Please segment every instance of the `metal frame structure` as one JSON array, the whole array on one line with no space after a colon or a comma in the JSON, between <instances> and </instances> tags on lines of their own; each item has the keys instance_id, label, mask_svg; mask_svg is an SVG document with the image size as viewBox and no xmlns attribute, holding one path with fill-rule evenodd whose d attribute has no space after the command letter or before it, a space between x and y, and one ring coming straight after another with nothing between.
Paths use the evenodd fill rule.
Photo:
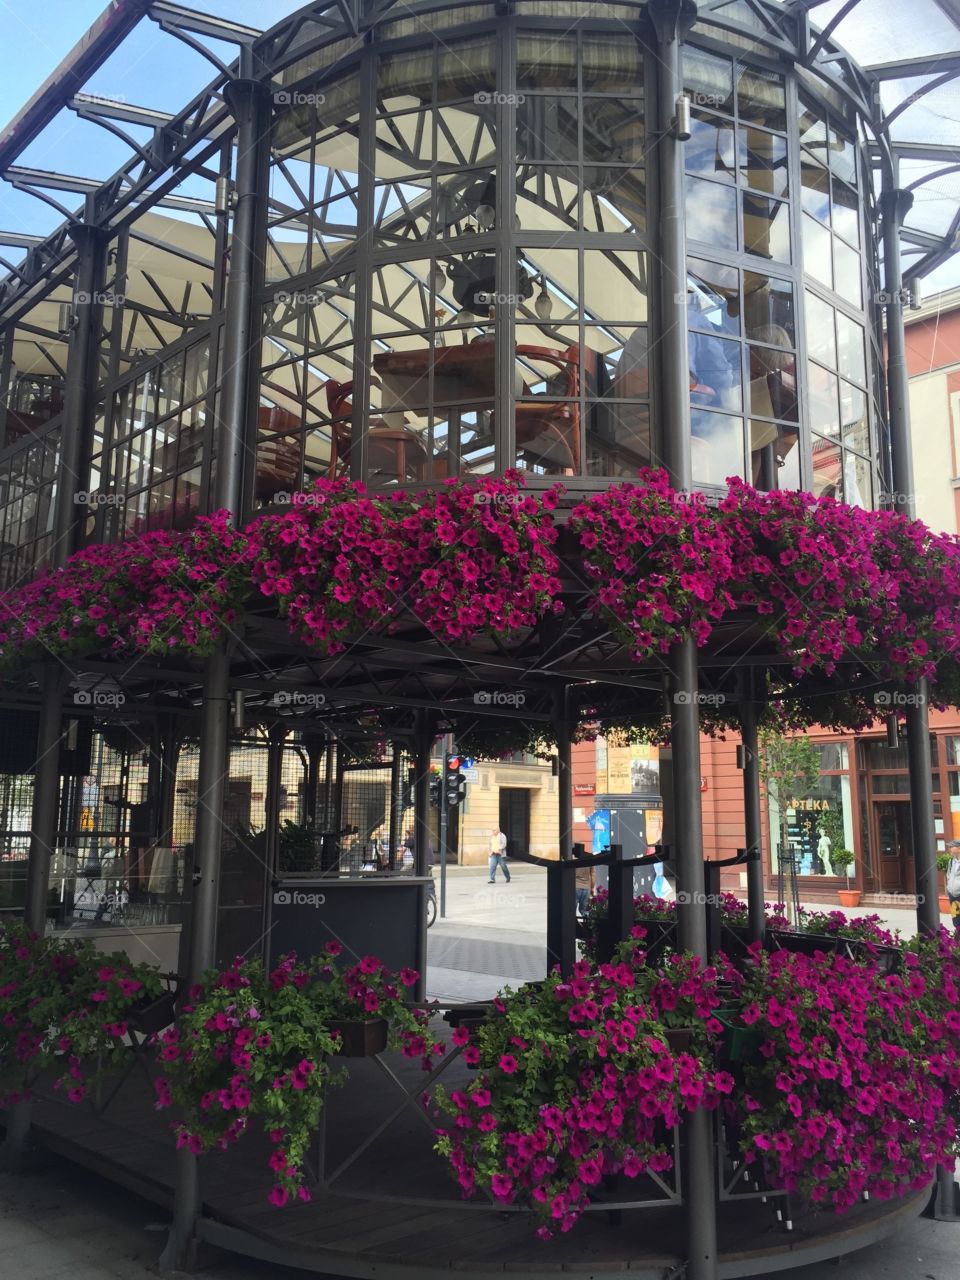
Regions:
<instances>
[{"instance_id":1,"label":"metal frame structure","mask_svg":"<svg viewBox=\"0 0 960 1280\"><path fill-rule=\"evenodd\" d=\"M434 40L482 34L494 38L502 83L515 90L518 29L563 35L572 25L561 4L554 18L508 0L478 6L432 0L400 4L355 0L312 3L265 34L160 0L119 0L0 137L0 177L59 211L65 223L43 239L0 232L0 242L28 252L0 283L0 375L11 377L13 335L19 331L65 350L63 408L0 449L0 481L38 440L60 439L59 486L43 556L57 566L86 539L109 541L117 532L102 510L90 524L72 495L90 488L93 465L109 469L121 391L150 384L150 370L207 338L210 375L193 398L204 406L202 504L242 518L254 507L264 309L281 292L322 285L346 260L270 283L264 274L275 222L289 212L269 195L271 133L278 98L307 83L326 88L347 69L357 78L358 240L348 265L355 274L351 475L364 479L369 465L373 274L409 260L411 248L374 246L377 60L380 50L414 50ZM688 895L678 914L681 945L707 956L701 823L698 688L719 690L743 708L748 849L758 849L760 834L755 672L778 662L761 637L732 624L700 652L690 638L664 663L638 668L624 645L576 607L562 620L546 620L512 651L490 641L458 652L432 641L413 625L388 637L366 637L340 658L321 660L306 655L274 617L254 617L244 637L223 645L200 672L157 663L49 665L15 700L41 706L26 918L42 929L56 824L63 699L72 679L111 676L140 713L186 714L200 723L196 873L184 977L194 981L214 960L230 727L244 711L281 730L307 727L348 743L369 712L416 761L416 873L427 870L429 750L440 725L507 718L474 697L490 681L521 683L529 697L517 719L556 727L561 780L560 849L571 855L570 735L586 698L600 713L661 707L666 689L672 721L678 887ZM929 74L928 94L960 75L960 53L859 69L832 36L850 4L819 32L810 23L816 3L748 0L753 23L729 15L723 0L696 7L692 0L623 0L573 20L572 28L616 35L627 27L645 46L652 232L643 240L659 261L649 293L657 353L650 376L661 455L676 489L694 488L686 305L687 269L682 133L676 126L684 45L742 55L760 73L788 66L786 110L797 115L799 86L859 124L862 152L882 178L878 227L862 164L860 194L863 294L876 276L875 246L883 236L887 339L887 413L881 403L879 308L865 302L860 311L872 320L874 412L889 426L890 456L875 434L874 453L887 494L896 502L912 494L902 315L904 281L931 270L953 251L960 215L941 240L910 230L909 193L899 190L898 161L918 154L955 169L945 149L895 141L888 128L901 111L882 112L877 86L899 78ZM217 75L175 116L76 92L143 16L212 62ZM130 145L131 159L107 182L39 171L16 164L24 149L66 107ZM684 1199L689 1211L689 1280L714 1280L717 1270L715 1135L705 1112L687 1122ZM495 256L500 281L513 280L519 247L548 239L514 228L516 93L494 104L500 174L490 226L471 237L470 251ZM934 874L934 837L926 706L910 706L909 736L918 884ZM200 310L192 311L189 286L175 299L160 280L142 272L156 300L110 301L110 284L129 277L136 245L162 251L203 275ZM516 317L510 312L495 325L494 471L516 461L514 362ZM164 1262L182 1263L197 1235L201 1203L196 1158L181 1150L174 1225ZM137 220L162 208L197 218L212 255L153 237ZM269 700L281 690L319 688L326 695L322 713L278 712ZM751 928L762 930L763 896L758 859L747 859ZM799 171L795 156L789 217L795 245L800 241ZM141 319L157 350L123 350ZM11 1146L23 1143L30 1112L21 1108L10 1123ZM935 895L927 894L918 922L929 933L937 928ZM437 236L416 249L433 262L452 247ZM775 269L802 294L800 258ZM852 688L870 688L870 671L854 665L844 673ZM638 237L626 233L603 238L611 251L637 248ZM67 313L55 331L42 307L66 301ZM189 177L206 183L211 200L178 190ZM597 241L587 230L571 232L570 244L585 251ZM50 192L83 194L83 209L71 210ZM580 488L603 488L613 476L589 477L581 466ZM206 42L239 48L229 67ZM801 332L796 342L798 368L808 356ZM900 248L919 259L903 272ZM744 253L726 256L744 270Z\"/></svg>"}]
</instances>

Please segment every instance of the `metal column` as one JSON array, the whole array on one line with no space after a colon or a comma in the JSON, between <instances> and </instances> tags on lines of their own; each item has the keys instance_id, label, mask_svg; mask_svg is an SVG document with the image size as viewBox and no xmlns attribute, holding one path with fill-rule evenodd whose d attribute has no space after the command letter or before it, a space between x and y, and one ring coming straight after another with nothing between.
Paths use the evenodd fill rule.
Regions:
<instances>
[{"instance_id":1,"label":"metal column","mask_svg":"<svg viewBox=\"0 0 960 1280\"><path fill-rule=\"evenodd\" d=\"M648 10L657 36L659 224L660 232L660 422L663 459L675 490L689 492L692 486L686 293L686 257L683 190L683 149L671 126L682 87L680 47L697 14L693 0L651 0ZM692 636L673 649L670 684L674 786L676 865L679 895L678 908L678 947L706 959L707 951L700 776L697 650ZM717 1275L716 1158L712 1118L706 1111L697 1111L685 1119L684 1195L688 1241L687 1280L715 1280Z\"/></svg>"},{"instance_id":2,"label":"metal column","mask_svg":"<svg viewBox=\"0 0 960 1280\"><path fill-rule=\"evenodd\" d=\"M880 196L884 253L884 291L886 296L888 404L895 502L899 512L915 519L916 509L910 427L909 380L906 359L903 314L903 286L900 250L900 227L913 202L912 194L889 184ZM914 701L906 707L907 747L911 802L911 820L917 896L918 932L933 937L939 928L935 828L928 709L928 682L922 679L914 688Z\"/></svg>"},{"instance_id":3,"label":"metal column","mask_svg":"<svg viewBox=\"0 0 960 1280\"><path fill-rule=\"evenodd\" d=\"M253 78L253 52L245 46L240 54L240 76L224 87L224 98L236 118L235 206L225 307L221 392L222 413L215 424L217 442L216 508L228 510L235 519L242 509L245 463L251 491L255 471L256 419L252 403L252 374L259 326L253 299L263 273L265 230L265 194L269 169L271 113L269 86ZM193 902L190 917L188 983L196 982L215 959L223 816L231 725L229 690L230 659L225 644L207 662L204 682L200 742ZM165 1270L187 1266L193 1247L194 1226L201 1209L198 1162L184 1147L178 1154L173 1224L160 1264Z\"/></svg>"},{"instance_id":4,"label":"metal column","mask_svg":"<svg viewBox=\"0 0 960 1280\"><path fill-rule=\"evenodd\" d=\"M743 783L745 826L745 844L748 856L746 865L749 935L751 942L762 940L765 932L764 887L761 855L762 813L760 790L760 767L756 704L748 698L741 703L740 714L743 755Z\"/></svg>"}]
</instances>

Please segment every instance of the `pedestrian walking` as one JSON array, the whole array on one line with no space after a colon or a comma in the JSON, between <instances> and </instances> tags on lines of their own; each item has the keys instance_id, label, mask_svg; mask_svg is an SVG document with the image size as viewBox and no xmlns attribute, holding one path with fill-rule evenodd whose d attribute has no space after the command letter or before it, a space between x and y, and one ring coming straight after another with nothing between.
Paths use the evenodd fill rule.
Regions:
<instances>
[{"instance_id":1,"label":"pedestrian walking","mask_svg":"<svg viewBox=\"0 0 960 1280\"><path fill-rule=\"evenodd\" d=\"M575 870L575 892L577 911L582 918L586 918L589 900L596 887L595 868L581 866Z\"/></svg>"},{"instance_id":2,"label":"pedestrian walking","mask_svg":"<svg viewBox=\"0 0 960 1280\"><path fill-rule=\"evenodd\" d=\"M496 870L499 864L503 872L505 880L508 884L511 878L507 863L507 836L497 827L491 830L489 849L490 853L489 864L489 883L493 884L495 880Z\"/></svg>"},{"instance_id":3,"label":"pedestrian walking","mask_svg":"<svg viewBox=\"0 0 960 1280\"><path fill-rule=\"evenodd\" d=\"M946 871L946 890L950 905L950 912L955 930L960 933L960 840L950 840L946 846L946 851L950 856L951 860Z\"/></svg>"}]
</instances>

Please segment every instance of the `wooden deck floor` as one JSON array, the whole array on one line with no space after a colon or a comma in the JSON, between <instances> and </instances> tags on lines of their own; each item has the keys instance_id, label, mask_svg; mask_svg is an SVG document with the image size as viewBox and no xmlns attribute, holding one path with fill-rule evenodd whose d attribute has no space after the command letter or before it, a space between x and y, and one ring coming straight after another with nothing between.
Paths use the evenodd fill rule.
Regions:
<instances>
[{"instance_id":1,"label":"wooden deck floor","mask_svg":"<svg viewBox=\"0 0 960 1280\"><path fill-rule=\"evenodd\" d=\"M203 1158L201 1174L206 1216L200 1234L210 1242L249 1255L318 1272L348 1276L436 1277L453 1272L481 1279L505 1274L554 1271L583 1278L616 1271L663 1280L686 1257L684 1211L676 1206L625 1212L617 1226L603 1212L585 1215L570 1234L545 1243L536 1238L526 1214L494 1212L480 1201L464 1203L432 1147L432 1134L410 1108L386 1127L379 1140L335 1182L335 1189L317 1192L312 1202L277 1210L265 1199L270 1186L266 1141L251 1133L229 1152ZM167 1113L153 1110L146 1080L139 1073L130 1077L105 1113L58 1102L38 1102L34 1127L42 1144L165 1207L172 1205L176 1161ZM840 1219L831 1213L799 1218L790 1234L776 1221L774 1206L756 1201L723 1204L720 1208L721 1276L728 1277L765 1273L847 1253L895 1231L898 1223L921 1212L927 1194L894 1205L866 1204ZM371 1061L352 1064L350 1084L330 1095L326 1166L329 1175L367 1133L388 1117L401 1095ZM419 1093L418 1068L391 1057L390 1064L409 1090ZM448 1082L455 1087L463 1067L458 1061Z\"/></svg>"}]
</instances>

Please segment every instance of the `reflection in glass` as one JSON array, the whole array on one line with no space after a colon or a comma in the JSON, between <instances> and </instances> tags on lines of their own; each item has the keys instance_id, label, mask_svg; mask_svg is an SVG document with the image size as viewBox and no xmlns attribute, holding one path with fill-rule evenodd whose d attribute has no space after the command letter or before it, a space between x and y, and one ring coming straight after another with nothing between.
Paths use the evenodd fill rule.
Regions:
<instances>
[{"instance_id":1,"label":"reflection in glass","mask_svg":"<svg viewBox=\"0 0 960 1280\"><path fill-rule=\"evenodd\" d=\"M754 486L763 491L795 490L800 488L800 451L798 447L798 427L778 425L753 420L751 424L750 446L751 450L751 479Z\"/></svg>"},{"instance_id":2,"label":"reflection in glass","mask_svg":"<svg viewBox=\"0 0 960 1280\"><path fill-rule=\"evenodd\" d=\"M825 439L814 436L813 441L813 480L812 491L817 496L832 497L838 500L843 500L843 488L841 472L841 451L839 446Z\"/></svg>"},{"instance_id":3,"label":"reflection in glass","mask_svg":"<svg viewBox=\"0 0 960 1280\"><path fill-rule=\"evenodd\" d=\"M866 414L866 399L863 391L841 379L840 386L841 420L843 441L846 446L864 454L869 454L869 430Z\"/></svg>"},{"instance_id":4,"label":"reflection in glass","mask_svg":"<svg viewBox=\"0 0 960 1280\"><path fill-rule=\"evenodd\" d=\"M751 69L740 69L737 87L737 104L740 119L763 125L768 128L783 131L786 127L785 96L785 84L782 75Z\"/></svg>"},{"instance_id":5,"label":"reflection in glass","mask_svg":"<svg viewBox=\"0 0 960 1280\"><path fill-rule=\"evenodd\" d=\"M738 154L733 121L701 110L692 110L691 115L691 136L685 145L684 162L688 172L735 181L737 167L746 164L746 156L742 144Z\"/></svg>"},{"instance_id":6,"label":"reflection in glass","mask_svg":"<svg viewBox=\"0 0 960 1280\"><path fill-rule=\"evenodd\" d=\"M779 337L773 340L775 345L796 346L796 330L793 286L789 281L781 280L754 272L746 271L744 275L744 319L748 336L760 341L768 340L759 337L758 330L766 326L777 326L786 336L786 344L782 343Z\"/></svg>"},{"instance_id":7,"label":"reflection in glass","mask_svg":"<svg viewBox=\"0 0 960 1280\"><path fill-rule=\"evenodd\" d=\"M734 190L719 183L688 176L685 181L685 202L687 234L689 238L733 250L737 249L736 206L737 195Z\"/></svg>"},{"instance_id":8,"label":"reflection in glass","mask_svg":"<svg viewBox=\"0 0 960 1280\"><path fill-rule=\"evenodd\" d=\"M577 163L579 151L579 123L578 100L576 96L526 95L523 102L517 104L517 158L522 161L555 165L569 162ZM613 156L600 156L599 159L611 159Z\"/></svg>"},{"instance_id":9,"label":"reflection in glass","mask_svg":"<svg viewBox=\"0 0 960 1280\"><path fill-rule=\"evenodd\" d=\"M633 165L644 161L644 132L642 104L632 101L622 102L615 98L599 98L583 97L581 111L583 134L583 162L588 163L611 163Z\"/></svg>"},{"instance_id":10,"label":"reflection in glass","mask_svg":"<svg viewBox=\"0 0 960 1280\"><path fill-rule=\"evenodd\" d=\"M742 196L743 206L744 245L746 252L785 262L790 262L791 255L789 221L789 205L785 202L769 200L744 192Z\"/></svg>"},{"instance_id":11,"label":"reflection in glass","mask_svg":"<svg viewBox=\"0 0 960 1280\"><path fill-rule=\"evenodd\" d=\"M836 233L842 236L853 245L859 244L859 220L857 191L834 178L832 186L833 194L833 228Z\"/></svg>"},{"instance_id":12,"label":"reflection in glass","mask_svg":"<svg viewBox=\"0 0 960 1280\"><path fill-rule=\"evenodd\" d=\"M837 368L837 357L834 324L834 309L827 303L808 290L804 296L807 348L811 356L832 368Z\"/></svg>"},{"instance_id":13,"label":"reflection in glass","mask_svg":"<svg viewBox=\"0 0 960 1280\"><path fill-rule=\"evenodd\" d=\"M744 476L743 422L741 418L692 407L691 414L691 449L693 476L695 482L722 487L729 476Z\"/></svg>"},{"instance_id":14,"label":"reflection in glass","mask_svg":"<svg viewBox=\"0 0 960 1280\"><path fill-rule=\"evenodd\" d=\"M518 228L552 231L575 229L578 224L579 184L577 168L563 166L523 165L518 169L516 181L517 200L516 215ZM601 227L588 225L588 229L619 230L624 226L620 224ZM590 197L584 192L585 207Z\"/></svg>"},{"instance_id":15,"label":"reflection in glass","mask_svg":"<svg viewBox=\"0 0 960 1280\"><path fill-rule=\"evenodd\" d=\"M828 230L806 214L802 218L803 264L804 272L830 288L834 287L831 264L831 234Z\"/></svg>"},{"instance_id":16,"label":"reflection in glass","mask_svg":"<svg viewBox=\"0 0 960 1280\"><path fill-rule=\"evenodd\" d=\"M588 316L611 320L642 322L647 318L647 280L645 255L641 252L630 252L622 250L604 252L588 250L584 253L583 276L584 280L583 309Z\"/></svg>"},{"instance_id":17,"label":"reflection in glass","mask_svg":"<svg viewBox=\"0 0 960 1280\"><path fill-rule=\"evenodd\" d=\"M746 133L746 157L740 160L741 179L750 187L778 196L787 196L789 185L786 140L782 138L759 129L740 130L741 138Z\"/></svg>"},{"instance_id":18,"label":"reflection in glass","mask_svg":"<svg viewBox=\"0 0 960 1280\"><path fill-rule=\"evenodd\" d=\"M719 331L690 331L689 342L691 402L693 406L708 409L726 409L738 412L742 407L741 346L739 342L720 336Z\"/></svg>"},{"instance_id":19,"label":"reflection in glass","mask_svg":"<svg viewBox=\"0 0 960 1280\"><path fill-rule=\"evenodd\" d=\"M833 247L834 269L834 289L844 300L857 309L862 307L861 263L859 254L839 240L834 238Z\"/></svg>"},{"instance_id":20,"label":"reflection in glass","mask_svg":"<svg viewBox=\"0 0 960 1280\"><path fill-rule=\"evenodd\" d=\"M592 169L584 174L588 182L583 191L583 226L586 231L610 232L633 231L644 232L646 224L646 183L644 170L637 166L629 168Z\"/></svg>"},{"instance_id":21,"label":"reflection in glass","mask_svg":"<svg viewBox=\"0 0 960 1280\"><path fill-rule=\"evenodd\" d=\"M618 401L586 402L586 420L587 474L592 475L634 476L640 468L651 463L650 411L648 404Z\"/></svg>"},{"instance_id":22,"label":"reflection in glass","mask_svg":"<svg viewBox=\"0 0 960 1280\"><path fill-rule=\"evenodd\" d=\"M868 460L846 451L844 457L844 499L847 503L871 510L873 504L871 466Z\"/></svg>"},{"instance_id":23,"label":"reflection in glass","mask_svg":"<svg viewBox=\"0 0 960 1280\"><path fill-rule=\"evenodd\" d=\"M840 435L840 424L838 402L838 381L836 376L811 361L808 365L808 392L810 423L813 430L834 438Z\"/></svg>"},{"instance_id":24,"label":"reflection in glass","mask_svg":"<svg viewBox=\"0 0 960 1280\"><path fill-rule=\"evenodd\" d=\"M688 261L687 305L688 327L709 332L721 330L735 335L740 332L739 274L736 268L691 257Z\"/></svg>"},{"instance_id":25,"label":"reflection in glass","mask_svg":"<svg viewBox=\"0 0 960 1280\"><path fill-rule=\"evenodd\" d=\"M864 328L839 310L836 314L838 345L838 362L837 367L840 372L862 384L866 382L865 350L864 345Z\"/></svg>"},{"instance_id":26,"label":"reflection in glass","mask_svg":"<svg viewBox=\"0 0 960 1280\"><path fill-rule=\"evenodd\" d=\"M682 50L682 70L684 87L697 105L707 105L733 115L733 70L731 60L690 46L684 46Z\"/></svg>"},{"instance_id":27,"label":"reflection in glass","mask_svg":"<svg viewBox=\"0 0 960 1280\"><path fill-rule=\"evenodd\" d=\"M805 151L801 151L801 202L804 210L828 225L830 218L830 183L827 169Z\"/></svg>"}]
</instances>

